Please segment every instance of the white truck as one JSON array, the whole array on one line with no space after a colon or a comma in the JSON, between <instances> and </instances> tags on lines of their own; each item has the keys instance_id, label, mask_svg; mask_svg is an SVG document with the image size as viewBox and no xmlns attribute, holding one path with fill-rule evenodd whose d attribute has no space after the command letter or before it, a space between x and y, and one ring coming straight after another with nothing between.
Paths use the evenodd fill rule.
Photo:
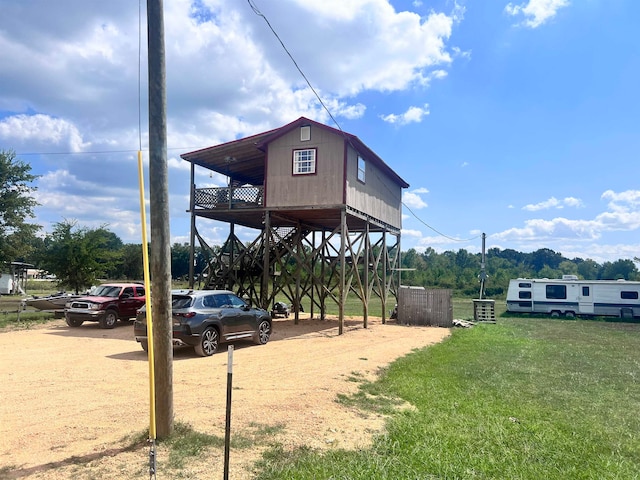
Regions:
<instances>
[{"instance_id":1,"label":"white truck","mask_svg":"<svg viewBox=\"0 0 640 480\"><path fill-rule=\"evenodd\" d=\"M588 316L615 316L623 318L640 317L640 282L620 280L581 280L573 275L564 275L562 279L532 279L520 278L510 280L506 302L508 312L548 314L555 317L562 315L569 317L573 317L577 315Z\"/></svg>"}]
</instances>

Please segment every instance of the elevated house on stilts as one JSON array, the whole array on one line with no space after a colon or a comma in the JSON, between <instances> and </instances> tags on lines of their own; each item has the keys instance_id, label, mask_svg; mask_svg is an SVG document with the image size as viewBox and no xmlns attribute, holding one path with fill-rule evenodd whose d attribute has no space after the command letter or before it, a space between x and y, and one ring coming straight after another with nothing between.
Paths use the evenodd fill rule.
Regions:
<instances>
[{"instance_id":1,"label":"elevated house on stilts","mask_svg":"<svg viewBox=\"0 0 640 480\"><path fill-rule=\"evenodd\" d=\"M325 318L328 305L337 305L340 334L343 330L346 300L352 294L362 303L362 314L366 328L370 307L385 320L390 300L395 300L399 283L401 211L402 189L410 186L357 137L326 125L302 117L274 130L181 155L183 159L191 163L191 256L190 285L208 289L230 289L269 310L276 300L285 298L294 306L295 320L299 319L300 306L306 305L311 315ZM197 228L209 219L229 224L229 236L221 247L210 248ZM195 184L195 165L212 170L228 177L228 186L219 188L198 188ZM194 273L194 252L198 243L207 261L205 273L196 280ZM242 243L235 234L236 225L255 229L257 237L251 242Z\"/></svg>"}]
</instances>

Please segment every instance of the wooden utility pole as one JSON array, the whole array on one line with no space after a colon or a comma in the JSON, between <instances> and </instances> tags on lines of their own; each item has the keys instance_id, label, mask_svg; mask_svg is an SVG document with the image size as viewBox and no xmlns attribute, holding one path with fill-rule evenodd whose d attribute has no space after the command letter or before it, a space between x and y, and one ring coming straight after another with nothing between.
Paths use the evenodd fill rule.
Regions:
<instances>
[{"instance_id":1,"label":"wooden utility pole","mask_svg":"<svg viewBox=\"0 0 640 480\"><path fill-rule=\"evenodd\" d=\"M169 203L166 128L166 85L163 6L163 0L147 0L148 62L149 92L149 179L150 201L150 263L152 290L153 329L156 409L156 431L159 439L165 438L173 432L173 357L171 311L171 268Z\"/></svg>"}]
</instances>

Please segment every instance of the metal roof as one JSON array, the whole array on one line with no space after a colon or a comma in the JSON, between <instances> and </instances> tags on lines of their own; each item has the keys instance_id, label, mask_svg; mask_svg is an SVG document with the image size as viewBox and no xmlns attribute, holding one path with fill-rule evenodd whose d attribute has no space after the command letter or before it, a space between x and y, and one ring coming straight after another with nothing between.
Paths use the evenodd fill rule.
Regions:
<instances>
[{"instance_id":1,"label":"metal roof","mask_svg":"<svg viewBox=\"0 0 640 480\"><path fill-rule=\"evenodd\" d=\"M409 184L398 175L379 157L356 136L303 117L300 118L284 126L248 137L187 153L180 155L183 159L200 166L217 172L223 175L230 176L235 184L245 184L260 185L264 184L266 150L269 143L287 133L293 129L303 125L311 125L332 131L341 136L361 155L368 161L373 162L392 180L403 188L408 188Z\"/></svg>"}]
</instances>

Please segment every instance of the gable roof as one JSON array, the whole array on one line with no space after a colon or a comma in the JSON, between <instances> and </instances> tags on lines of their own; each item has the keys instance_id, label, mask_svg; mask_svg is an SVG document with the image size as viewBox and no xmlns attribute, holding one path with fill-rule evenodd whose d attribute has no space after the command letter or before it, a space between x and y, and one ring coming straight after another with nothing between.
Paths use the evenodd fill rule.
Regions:
<instances>
[{"instance_id":1,"label":"gable roof","mask_svg":"<svg viewBox=\"0 0 640 480\"><path fill-rule=\"evenodd\" d=\"M377 166L387 176L403 188L408 188L409 184L405 181L356 136L301 116L296 120L281 127L262 133L180 155L185 160L225 175L231 175L234 180L241 183L260 184L264 183L264 163L268 144L299 127L309 125L329 131L344 138L360 155Z\"/></svg>"}]
</instances>

